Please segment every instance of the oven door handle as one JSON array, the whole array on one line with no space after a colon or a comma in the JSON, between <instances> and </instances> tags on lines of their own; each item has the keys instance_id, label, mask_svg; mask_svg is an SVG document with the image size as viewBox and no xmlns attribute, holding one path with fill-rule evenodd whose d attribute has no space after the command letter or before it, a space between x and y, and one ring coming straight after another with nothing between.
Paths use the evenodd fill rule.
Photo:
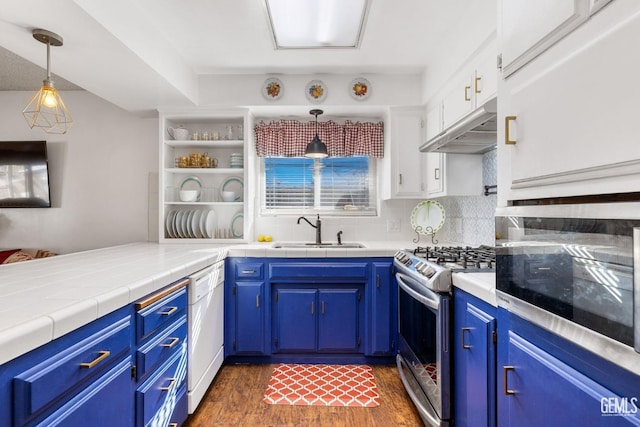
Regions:
<instances>
[{"instance_id":1,"label":"oven door handle","mask_svg":"<svg viewBox=\"0 0 640 427\"><path fill-rule=\"evenodd\" d=\"M436 293L425 287L420 290L426 294L426 296L414 290L407 282L411 282L411 278L407 275L400 273L396 273L396 279L398 284L405 292L418 301L434 310L439 310L440 302L440 297Z\"/></svg>"}]
</instances>

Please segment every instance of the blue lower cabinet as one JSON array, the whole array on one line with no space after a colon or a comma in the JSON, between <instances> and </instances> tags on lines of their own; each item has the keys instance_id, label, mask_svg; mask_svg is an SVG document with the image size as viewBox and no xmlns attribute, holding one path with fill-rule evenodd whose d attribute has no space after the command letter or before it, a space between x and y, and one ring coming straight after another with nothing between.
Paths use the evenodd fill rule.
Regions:
<instances>
[{"instance_id":1,"label":"blue lower cabinet","mask_svg":"<svg viewBox=\"0 0 640 427\"><path fill-rule=\"evenodd\" d=\"M569 426L640 426L640 378L559 337L548 332L504 310L499 310L498 399L498 425L523 427L532 426L564 427Z\"/></svg>"},{"instance_id":2,"label":"blue lower cabinet","mask_svg":"<svg viewBox=\"0 0 640 427\"><path fill-rule=\"evenodd\" d=\"M311 353L318 352L341 353L362 353L362 344L361 340L363 319L362 288L351 285L318 288L311 286L282 285L274 287L274 294L272 298L272 330L274 334L273 353L293 353L298 352Z\"/></svg>"},{"instance_id":3,"label":"blue lower cabinet","mask_svg":"<svg viewBox=\"0 0 640 427\"><path fill-rule=\"evenodd\" d=\"M496 425L496 324L496 308L465 292L454 288L454 350L454 417L456 426L489 427Z\"/></svg>"},{"instance_id":4,"label":"blue lower cabinet","mask_svg":"<svg viewBox=\"0 0 640 427\"><path fill-rule=\"evenodd\" d=\"M286 360L364 361L372 357L372 361L390 361L396 352L397 332L397 293L391 258L273 258L231 257L226 259L225 313L225 355L247 363L253 360L276 362Z\"/></svg>"},{"instance_id":5,"label":"blue lower cabinet","mask_svg":"<svg viewBox=\"0 0 640 427\"><path fill-rule=\"evenodd\" d=\"M265 347L264 333L265 327L265 314L264 282L237 282L233 287L234 291L235 319L235 335L233 338L232 347L237 354L263 354Z\"/></svg>"},{"instance_id":6,"label":"blue lower cabinet","mask_svg":"<svg viewBox=\"0 0 640 427\"><path fill-rule=\"evenodd\" d=\"M147 426L167 426L174 417L174 412L182 408L180 399L186 385L187 363L187 354L186 349L175 354L161 367L141 385L136 389L136 426L140 427Z\"/></svg>"},{"instance_id":7,"label":"blue lower cabinet","mask_svg":"<svg viewBox=\"0 0 640 427\"><path fill-rule=\"evenodd\" d=\"M275 335L273 346L273 352L315 352L317 345L316 341L317 335L317 289L299 289L279 288L274 291L272 312L273 324L272 329Z\"/></svg>"},{"instance_id":8,"label":"blue lower cabinet","mask_svg":"<svg viewBox=\"0 0 640 427\"><path fill-rule=\"evenodd\" d=\"M362 352L361 346L362 342L361 337L362 333L361 326L363 322L363 311L361 302L362 290L358 288L352 288L321 289L318 292L319 307L318 320L318 352L334 352L357 353Z\"/></svg>"},{"instance_id":9,"label":"blue lower cabinet","mask_svg":"<svg viewBox=\"0 0 640 427\"><path fill-rule=\"evenodd\" d=\"M25 425L78 427L91 426L133 426L134 403L131 397L132 388L131 373L132 358L128 357L106 373L76 396L41 422Z\"/></svg>"}]
</instances>

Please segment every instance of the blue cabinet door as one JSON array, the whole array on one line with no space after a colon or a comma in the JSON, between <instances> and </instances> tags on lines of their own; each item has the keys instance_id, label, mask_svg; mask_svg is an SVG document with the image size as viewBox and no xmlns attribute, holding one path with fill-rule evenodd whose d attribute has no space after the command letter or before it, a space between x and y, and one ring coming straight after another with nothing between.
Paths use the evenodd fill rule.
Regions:
<instances>
[{"instance_id":1,"label":"blue cabinet door","mask_svg":"<svg viewBox=\"0 0 640 427\"><path fill-rule=\"evenodd\" d=\"M360 305L361 293L359 289L350 288L344 289L320 289L318 293L319 304L318 323L318 350L328 352L359 352L361 343L360 330L362 322Z\"/></svg>"},{"instance_id":2,"label":"blue cabinet door","mask_svg":"<svg viewBox=\"0 0 640 427\"><path fill-rule=\"evenodd\" d=\"M496 425L496 403L495 399L496 385L496 353L494 340L496 332L495 308L464 292L456 289L454 315L454 329L455 403L455 421L457 426L468 426L479 427Z\"/></svg>"},{"instance_id":3,"label":"blue cabinet door","mask_svg":"<svg viewBox=\"0 0 640 427\"><path fill-rule=\"evenodd\" d=\"M561 427L572 426L623 426L640 425L638 404L632 400L634 396L620 396L545 351L514 331L508 329L500 340L499 381L500 390L498 394L499 422L500 426L516 426L520 427L535 426Z\"/></svg>"},{"instance_id":4,"label":"blue cabinet door","mask_svg":"<svg viewBox=\"0 0 640 427\"><path fill-rule=\"evenodd\" d=\"M131 356L121 362L44 420L36 425L49 426L121 426L132 426L134 421L133 383L131 376Z\"/></svg>"},{"instance_id":5,"label":"blue cabinet door","mask_svg":"<svg viewBox=\"0 0 640 427\"><path fill-rule=\"evenodd\" d=\"M317 289L298 289L280 288L275 291L273 312L275 337L274 342L274 352L314 352L316 348L317 324Z\"/></svg>"},{"instance_id":6,"label":"blue cabinet door","mask_svg":"<svg viewBox=\"0 0 640 427\"><path fill-rule=\"evenodd\" d=\"M392 270L392 261L386 261L384 262L373 262L373 275L371 283L368 287L367 294L371 301L370 324L370 330L367 334L368 338L368 348L365 350L367 355L387 355L392 354L396 351L397 333L397 291L395 279Z\"/></svg>"},{"instance_id":7,"label":"blue cabinet door","mask_svg":"<svg viewBox=\"0 0 640 427\"><path fill-rule=\"evenodd\" d=\"M237 354L249 353L252 354L260 354L264 353L264 282L236 282L235 287L236 308L235 312L236 316L235 322L236 328L236 334L234 346Z\"/></svg>"}]
</instances>

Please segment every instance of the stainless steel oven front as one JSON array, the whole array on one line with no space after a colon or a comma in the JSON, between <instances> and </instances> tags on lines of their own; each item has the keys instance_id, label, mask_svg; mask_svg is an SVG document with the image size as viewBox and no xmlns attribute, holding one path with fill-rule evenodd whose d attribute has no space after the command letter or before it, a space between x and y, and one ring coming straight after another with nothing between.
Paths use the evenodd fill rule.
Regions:
<instances>
[{"instance_id":1,"label":"stainless steel oven front","mask_svg":"<svg viewBox=\"0 0 640 427\"><path fill-rule=\"evenodd\" d=\"M509 214L499 214L496 218L497 283L498 303L509 310L578 344L634 372L640 372L640 250L640 210L613 204L602 206L530 207L506 210Z\"/></svg>"},{"instance_id":2,"label":"stainless steel oven front","mask_svg":"<svg viewBox=\"0 0 640 427\"><path fill-rule=\"evenodd\" d=\"M418 279L398 269L396 276L398 285L399 353L397 357L398 369L405 387L415 405L425 425L434 426L449 426L451 414L450 335L451 320L450 305L451 298L448 293L435 292L429 289Z\"/></svg>"}]
</instances>

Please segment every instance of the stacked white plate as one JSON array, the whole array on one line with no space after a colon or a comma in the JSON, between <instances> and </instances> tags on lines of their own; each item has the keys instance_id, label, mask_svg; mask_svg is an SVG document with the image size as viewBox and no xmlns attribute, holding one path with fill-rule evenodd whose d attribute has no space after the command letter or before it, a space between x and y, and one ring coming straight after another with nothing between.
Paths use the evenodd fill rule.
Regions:
<instances>
[{"instance_id":1,"label":"stacked white plate","mask_svg":"<svg viewBox=\"0 0 640 427\"><path fill-rule=\"evenodd\" d=\"M214 210L188 209L176 209L169 212L166 217L165 224L165 235L170 238L213 238L215 229L217 224L217 218Z\"/></svg>"},{"instance_id":2,"label":"stacked white plate","mask_svg":"<svg viewBox=\"0 0 640 427\"><path fill-rule=\"evenodd\" d=\"M243 168L244 164L244 160L243 155L242 153L232 153L230 156L230 167L233 168Z\"/></svg>"}]
</instances>

